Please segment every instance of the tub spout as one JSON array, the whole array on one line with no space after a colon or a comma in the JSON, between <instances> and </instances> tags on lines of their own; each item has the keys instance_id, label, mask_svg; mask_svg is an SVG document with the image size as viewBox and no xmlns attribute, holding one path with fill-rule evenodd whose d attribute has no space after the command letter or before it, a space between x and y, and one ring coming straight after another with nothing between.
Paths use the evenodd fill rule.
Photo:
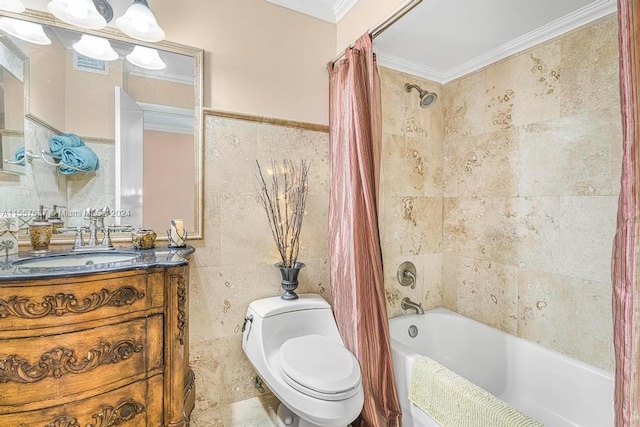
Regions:
<instances>
[{"instance_id":1,"label":"tub spout","mask_svg":"<svg viewBox=\"0 0 640 427\"><path fill-rule=\"evenodd\" d=\"M416 311L416 314L424 314L424 311L422 307L421 303L416 303L412 301L407 297L406 297L401 300L401 307L403 310L407 310L412 309Z\"/></svg>"}]
</instances>

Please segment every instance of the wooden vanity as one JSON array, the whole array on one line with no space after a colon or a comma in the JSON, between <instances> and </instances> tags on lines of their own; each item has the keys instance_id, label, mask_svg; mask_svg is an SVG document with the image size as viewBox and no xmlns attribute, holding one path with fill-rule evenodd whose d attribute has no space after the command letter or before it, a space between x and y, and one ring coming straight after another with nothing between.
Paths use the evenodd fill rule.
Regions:
<instances>
[{"instance_id":1,"label":"wooden vanity","mask_svg":"<svg viewBox=\"0 0 640 427\"><path fill-rule=\"evenodd\" d=\"M194 375L189 366L188 317L188 261L169 263L143 262L113 269L57 275L0 276L0 427L107 427L112 426L135 427L175 427L188 425L195 398Z\"/></svg>"}]
</instances>

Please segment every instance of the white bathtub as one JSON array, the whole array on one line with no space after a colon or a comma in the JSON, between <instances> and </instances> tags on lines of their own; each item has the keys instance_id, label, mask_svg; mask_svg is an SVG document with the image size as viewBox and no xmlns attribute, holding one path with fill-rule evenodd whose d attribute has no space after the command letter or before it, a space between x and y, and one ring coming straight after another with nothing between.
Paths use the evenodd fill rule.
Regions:
<instances>
[{"instance_id":1,"label":"white bathtub","mask_svg":"<svg viewBox=\"0 0 640 427\"><path fill-rule=\"evenodd\" d=\"M402 427L439 427L438 423L408 400L408 391L411 375L411 365L417 356L426 355L539 421L547 427L610 427L614 425L613 395L614 382L612 374L608 372L534 343L501 331L445 309L428 310L424 315L408 315L390 319L391 345L398 393L403 413ZM418 326L418 336L411 338L408 331L411 325Z\"/></svg>"}]
</instances>

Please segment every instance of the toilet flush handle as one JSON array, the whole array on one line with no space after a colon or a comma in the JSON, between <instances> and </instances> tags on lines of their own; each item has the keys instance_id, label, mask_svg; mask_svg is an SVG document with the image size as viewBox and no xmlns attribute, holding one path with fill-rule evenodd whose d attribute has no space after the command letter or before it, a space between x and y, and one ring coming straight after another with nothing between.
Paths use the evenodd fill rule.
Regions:
<instances>
[{"instance_id":1,"label":"toilet flush handle","mask_svg":"<svg viewBox=\"0 0 640 427\"><path fill-rule=\"evenodd\" d=\"M241 331L244 332L247 327L248 322L250 324L251 324L253 320L253 315L249 315L244 318L244 322Z\"/></svg>"}]
</instances>

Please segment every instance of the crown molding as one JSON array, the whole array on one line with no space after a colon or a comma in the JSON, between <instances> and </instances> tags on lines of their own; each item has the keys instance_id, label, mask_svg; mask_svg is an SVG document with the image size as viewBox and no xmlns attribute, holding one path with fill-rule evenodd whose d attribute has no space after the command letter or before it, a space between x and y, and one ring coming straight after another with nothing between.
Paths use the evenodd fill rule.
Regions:
<instances>
[{"instance_id":1,"label":"crown molding","mask_svg":"<svg viewBox=\"0 0 640 427\"><path fill-rule=\"evenodd\" d=\"M334 24L344 17L352 7L356 4L358 0L267 0L268 2L329 22Z\"/></svg>"},{"instance_id":2,"label":"crown molding","mask_svg":"<svg viewBox=\"0 0 640 427\"><path fill-rule=\"evenodd\" d=\"M164 132L188 134L193 134L195 124L194 117L194 111L190 109L138 102L143 111L144 129Z\"/></svg>"},{"instance_id":3,"label":"crown molding","mask_svg":"<svg viewBox=\"0 0 640 427\"><path fill-rule=\"evenodd\" d=\"M581 26L613 13L617 10L617 4L615 0L598 0L569 14L499 46L483 54L462 63L450 69L436 69L380 51L377 52L378 61L380 65L440 83L446 83L476 71L491 64L573 30Z\"/></svg>"},{"instance_id":4,"label":"crown molding","mask_svg":"<svg viewBox=\"0 0 640 427\"><path fill-rule=\"evenodd\" d=\"M431 67L396 56L383 51L377 51L376 54L378 65L389 68L439 83L447 83L447 71Z\"/></svg>"},{"instance_id":5,"label":"crown molding","mask_svg":"<svg viewBox=\"0 0 640 427\"><path fill-rule=\"evenodd\" d=\"M359 0L339 0L334 6L335 19L335 23L339 22L355 5Z\"/></svg>"}]
</instances>

